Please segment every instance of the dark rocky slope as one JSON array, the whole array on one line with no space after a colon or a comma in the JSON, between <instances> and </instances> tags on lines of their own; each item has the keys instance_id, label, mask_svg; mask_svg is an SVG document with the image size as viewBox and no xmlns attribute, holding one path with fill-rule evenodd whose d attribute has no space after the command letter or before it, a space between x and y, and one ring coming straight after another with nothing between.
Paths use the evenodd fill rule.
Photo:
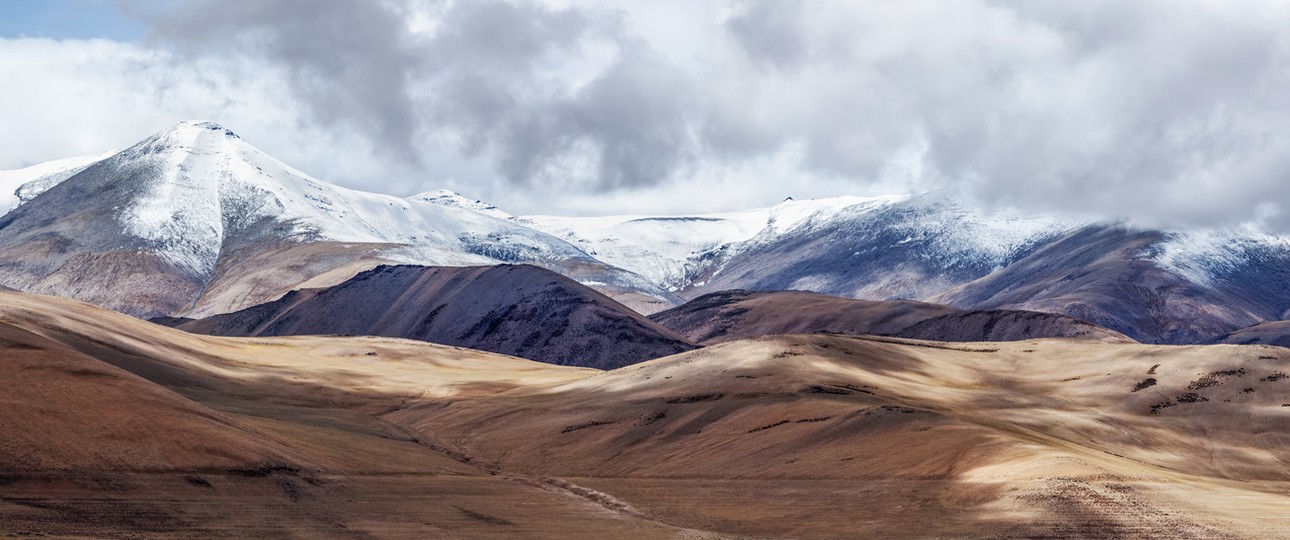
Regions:
<instances>
[{"instance_id":1,"label":"dark rocky slope","mask_svg":"<svg viewBox=\"0 0 1290 540\"><path fill-rule=\"evenodd\" d=\"M678 307L652 315L650 319L696 342L713 343L766 335L820 333L870 334L891 335L921 320L961 311L950 306L911 301L881 301L848 299L803 291L760 292L741 290L732 290L704 295Z\"/></svg>"},{"instance_id":2,"label":"dark rocky slope","mask_svg":"<svg viewBox=\"0 0 1290 540\"><path fill-rule=\"evenodd\" d=\"M1061 338L1113 342L1134 342L1123 334L1069 316L1031 311L1009 310L965 311L946 305L900 300L880 301L847 299L803 291L762 292L735 290L705 295L681 306L651 316L652 320L698 343L710 344L765 335L826 333L887 335L935 341L1012 341L1043 338Z\"/></svg>"},{"instance_id":3,"label":"dark rocky slope","mask_svg":"<svg viewBox=\"0 0 1290 540\"><path fill-rule=\"evenodd\" d=\"M1043 338L1063 338L1105 342L1132 343L1132 339L1118 332L1071 317L1057 314L1015 310L987 310L947 314L922 321L895 333L896 336L915 339L963 342L992 341L1018 341Z\"/></svg>"},{"instance_id":4,"label":"dark rocky slope","mask_svg":"<svg viewBox=\"0 0 1290 540\"><path fill-rule=\"evenodd\" d=\"M1266 322L1240 329L1213 339L1212 343L1241 344L1257 344L1290 347L1290 321L1283 320Z\"/></svg>"},{"instance_id":5,"label":"dark rocky slope","mask_svg":"<svg viewBox=\"0 0 1290 540\"><path fill-rule=\"evenodd\" d=\"M527 264L483 267L458 267L380 266L333 287L293 291L278 300L231 313L194 320L157 320L194 333L228 336L274 336L322 334L367 335L407 338L501 353L557 364L610 369L694 349L695 344L634 312L602 294L554 272Z\"/></svg>"},{"instance_id":6,"label":"dark rocky slope","mask_svg":"<svg viewBox=\"0 0 1290 540\"><path fill-rule=\"evenodd\" d=\"M1179 344L1206 342L1218 336L1265 320L1278 319L1290 304L1290 272L1285 265L1286 252L1257 245L1234 246L1224 258L1206 262L1213 266L1203 278L1192 277L1158 262L1162 243L1170 239L1167 233L1102 226L1090 226L1071 233L1012 264L982 278L934 296L930 300L969 309L1015 309L1059 313L1107 327L1141 342Z\"/></svg>"}]
</instances>

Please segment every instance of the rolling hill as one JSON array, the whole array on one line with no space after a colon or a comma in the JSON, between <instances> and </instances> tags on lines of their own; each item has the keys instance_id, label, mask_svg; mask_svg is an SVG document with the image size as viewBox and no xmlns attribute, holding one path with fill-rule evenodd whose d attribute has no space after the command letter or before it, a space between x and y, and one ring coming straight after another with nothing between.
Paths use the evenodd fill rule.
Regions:
<instances>
[{"instance_id":1,"label":"rolling hill","mask_svg":"<svg viewBox=\"0 0 1290 540\"><path fill-rule=\"evenodd\" d=\"M15 535L243 538L247 536L633 538L1065 537L1277 538L1285 533L1290 459L1287 449L1290 356L1282 348L1257 346L1169 346L1037 340L985 345L820 335L743 339L610 371L548 365L494 354L399 339L350 337L224 338L183 333L72 300L0 291L4 379L22 402L3 401L4 445L23 445L0 466L0 534ZM155 415L160 429L137 429ZM46 461L39 469L13 455Z\"/></svg>"}]
</instances>

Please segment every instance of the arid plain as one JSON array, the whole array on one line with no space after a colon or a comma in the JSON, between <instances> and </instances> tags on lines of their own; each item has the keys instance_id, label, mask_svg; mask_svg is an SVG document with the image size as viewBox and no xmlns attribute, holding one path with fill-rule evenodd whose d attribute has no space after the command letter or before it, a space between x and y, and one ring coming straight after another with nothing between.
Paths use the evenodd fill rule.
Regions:
<instances>
[{"instance_id":1,"label":"arid plain","mask_svg":"<svg viewBox=\"0 0 1290 540\"><path fill-rule=\"evenodd\" d=\"M1261 346L1166 346L1050 340L997 343L949 343L832 335L795 335L738 340L610 371L549 365L495 354L405 340L355 337L223 338L192 335L63 298L0 292L0 324L5 376L0 379L0 534L14 536L167 538L321 537L734 538L976 537L1275 538L1290 530L1290 350Z\"/></svg>"}]
</instances>

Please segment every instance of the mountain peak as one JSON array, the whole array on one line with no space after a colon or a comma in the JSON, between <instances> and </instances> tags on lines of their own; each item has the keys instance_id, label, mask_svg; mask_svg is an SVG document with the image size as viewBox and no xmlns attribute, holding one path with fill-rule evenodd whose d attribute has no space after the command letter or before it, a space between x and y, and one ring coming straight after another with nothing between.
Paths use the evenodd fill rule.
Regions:
<instances>
[{"instance_id":1,"label":"mountain peak","mask_svg":"<svg viewBox=\"0 0 1290 540\"><path fill-rule=\"evenodd\" d=\"M451 207L462 208L500 219L508 219L512 216L493 205L480 200L468 198L454 191L445 189L440 189L421 193L408 197L409 200Z\"/></svg>"},{"instance_id":2,"label":"mountain peak","mask_svg":"<svg viewBox=\"0 0 1290 540\"><path fill-rule=\"evenodd\" d=\"M126 159L147 159L165 154L179 156L194 153L210 155L249 150L254 150L232 131L214 122L206 121L182 121L156 133L143 140L121 153L120 157Z\"/></svg>"},{"instance_id":3,"label":"mountain peak","mask_svg":"<svg viewBox=\"0 0 1290 540\"><path fill-rule=\"evenodd\" d=\"M223 135L233 138L240 138L237 134L232 131L213 121L192 120L180 121L162 133L170 133L183 132L197 130L202 130L216 132L222 132Z\"/></svg>"}]
</instances>

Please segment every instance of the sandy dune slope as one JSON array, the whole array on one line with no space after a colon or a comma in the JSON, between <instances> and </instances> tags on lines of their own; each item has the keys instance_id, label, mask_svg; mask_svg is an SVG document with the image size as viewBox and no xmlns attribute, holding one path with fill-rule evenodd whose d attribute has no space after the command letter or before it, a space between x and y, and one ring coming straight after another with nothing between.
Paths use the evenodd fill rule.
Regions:
<instances>
[{"instance_id":1,"label":"sandy dune slope","mask_svg":"<svg viewBox=\"0 0 1290 540\"><path fill-rule=\"evenodd\" d=\"M12 407L44 406L42 414L5 414L6 429L27 430L22 453L6 450L0 475L0 535L175 537L494 538L764 538L947 537L1278 538L1290 529L1290 355L1282 348L1254 346L1169 347L1063 341L951 344L894 339L799 335L736 341L607 372L542 364L488 353L388 338L219 338L187 334L67 300L0 292L5 379L36 381L31 364L66 366L48 379L89 404L33 390ZM157 418L158 429L146 438L128 422L118 425L131 450L75 437L79 425L112 432L117 417ZM200 429L209 445L159 465L122 467L102 460L153 451L165 456L193 440L184 429ZM44 451L53 465L33 468L13 457Z\"/></svg>"}]
</instances>

